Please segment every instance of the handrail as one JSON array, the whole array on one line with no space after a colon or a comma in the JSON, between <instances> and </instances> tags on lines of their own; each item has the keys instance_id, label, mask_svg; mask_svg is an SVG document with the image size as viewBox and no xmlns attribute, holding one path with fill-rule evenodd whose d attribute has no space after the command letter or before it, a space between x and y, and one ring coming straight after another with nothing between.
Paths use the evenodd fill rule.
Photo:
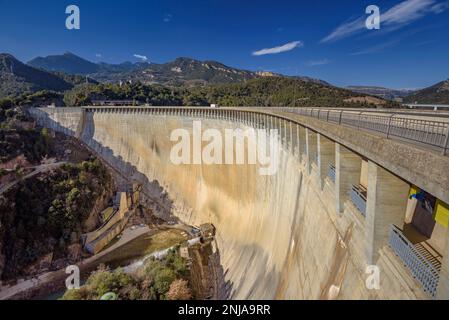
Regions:
<instances>
[{"instance_id":1,"label":"handrail","mask_svg":"<svg viewBox=\"0 0 449 320\"><path fill-rule=\"evenodd\" d=\"M367 111L346 110L325 108L264 107L260 108L254 107L255 112L274 111L281 111L319 119L331 123L348 126L360 130L365 130L372 131L384 134L388 140L394 137L427 145L440 150L444 156L449 152L449 123L441 121L422 119L401 116L395 113L390 115L386 109L385 114ZM216 113L223 113L228 118L232 117L226 111L249 112L249 108L241 110L228 108L216 108L212 109L205 107L177 107L173 106L155 107L101 107L90 106L82 108L89 110L101 109L99 110L107 110L126 109L129 113L132 110L157 110L172 110L180 108L194 113L203 110L212 110Z\"/></svg>"},{"instance_id":2,"label":"handrail","mask_svg":"<svg viewBox=\"0 0 449 320\"><path fill-rule=\"evenodd\" d=\"M278 108L282 111L316 118L328 122L353 127L359 130L363 129L383 133L388 138L395 137L411 141L419 142L425 144L441 149L443 155L447 154L449 150L449 123L441 121L423 119L419 119L407 117L402 117L395 113L391 115L386 115L367 112L363 112L326 109L321 110L327 111L327 117L325 118L319 116L322 111L315 115L315 108Z\"/></svg>"}]
</instances>

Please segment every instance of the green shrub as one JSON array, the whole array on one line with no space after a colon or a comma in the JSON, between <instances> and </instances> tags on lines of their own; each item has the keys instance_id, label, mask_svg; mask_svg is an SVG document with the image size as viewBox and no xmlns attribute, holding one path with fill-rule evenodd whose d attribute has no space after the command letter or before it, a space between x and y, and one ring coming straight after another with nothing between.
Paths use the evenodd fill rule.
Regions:
<instances>
[{"instance_id":1,"label":"green shrub","mask_svg":"<svg viewBox=\"0 0 449 320\"><path fill-rule=\"evenodd\" d=\"M46 175L31 178L23 181L4 194L6 201L0 201L0 241L3 245L3 253L6 259L2 276L7 279L21 275L25 268L39 257L52 252L56 255L64 255L68 245L78 242L82 231L83 225L92 210L97 198L106 190L111 187L112 180L106 169L98 161L91 164L79 165L68 164ZM79 176L85 176L84 181L80 181Z\"/></svg>"},{"instance_id":2,"label":"green shrub","mask_svg":"<svg viewBox=\"0 0 449 320\"><path fill-rule=\"evenodd\" d=\"M109 271L103 268L101 268L92 274L89 278L86 284L90 289L95 299L99 299L105 294L109 292L113 292L119 294L120 290L127 287L135 282L133 278L127 274L123 272L123 270L119 268L112 272Z\"/></svg>"},{"instance_id":3,"label":"green shrub","mask_svg":"<svg viewBox=\"0 0 449 320\"><path fill-rule=\"evenodd\" d=\"M190 298L190 291L186 277L180 277L173 267L176 265L181 265L182 259L177 252L173 251L168 256L161 260L151 259L147 261L140 271L135 275L126 274L119 268L114 271L110 271L104 266L100 266L88 279L79 292L67 291L64 295L63 300L97 300L103 295L108 292L113 292L118 295L119 299L126 300L150 300L183 299ZM173 285L177 280L178 285L174 286ZM173 291L169 294L170 288Z\"/></svg>"}]
</instances>

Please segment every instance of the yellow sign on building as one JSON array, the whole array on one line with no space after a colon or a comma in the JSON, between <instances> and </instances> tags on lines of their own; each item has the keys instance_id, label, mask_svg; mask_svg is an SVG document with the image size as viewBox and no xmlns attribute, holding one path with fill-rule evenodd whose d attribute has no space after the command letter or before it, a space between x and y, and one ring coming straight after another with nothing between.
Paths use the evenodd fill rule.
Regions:
<instances>
[{"instance_id":1,"label":"yellow sign on building","mask_svg":"<svg viewBox=\"0 0 449 320\"><path fill-rule=\"evenodd\" d=\"M449 205L439 200L437 200L435 211L435 219L438 223L446 228L448 228L449 224Z\"/></svg>"}]
</instances>

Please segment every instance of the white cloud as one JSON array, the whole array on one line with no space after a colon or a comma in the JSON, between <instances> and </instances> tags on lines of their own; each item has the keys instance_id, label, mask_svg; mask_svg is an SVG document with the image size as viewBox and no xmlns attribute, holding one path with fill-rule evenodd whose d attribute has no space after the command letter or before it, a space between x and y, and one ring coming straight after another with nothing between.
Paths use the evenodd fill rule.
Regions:
<instances>
[{"instance_id":1,"label":"white cloud","mask_svg":"<svg viewBox=\"0 0 449 320\"><path fill-rule=\"evenodd\" d=\"M148 60L147 56L138 54L134 54L133 56L138 59L143 60L141 61L146 61Z\"/></svg>"},{"instance_id":2,"label":"white cloud","mask_svg":"<svg viewBox=\"0 0 449 320\"><path fill-rule=\"evenodd\" d=\"M441 13L449 8L449 1L445 1L447 2L438 3L433 6L432 6L431 10L436 14L437 14Z\"/></svg>"},{"instance_id":3,"label":"white cloud","mask_svg":"<svg viewBox=\"0 0 449 320\"><path fill-rule=\"evenodd\" d=\"M421 18L426 15L431 13L438 14L449 8L448 2L442 3L437 3L436 0L405 0L391 8L384 13L381 12L381 28L388 27L390 31L398 29L413 22L414 21ZM341 25L327 36L321 40L322 43L336 41L362 31L366 28L365 24L368 14L359 18Z\"/></svg>"},{"instance_id":4,"label":"white cloud","mask_svg":"<svg viewBox=\"0 0 449 320\"><path fill-rule=\"evenodd\" d=\"M102 54L98 53L95 55L97 58L102 58Z\"/></svg>"},{"instance_id":5,"label":"white cloud","mask_svg":"<svg viewBox=\"0 0 449 320\"><path fill-rule=\"evenodd\" d=\"M330 60L326 59L323 59L319 60L312 60L307 62L307 65L311 67L319 66L329 64L330 62Z\"/></svg>"},{"instance_id":6,"label":"white cloud","mask_svg":"<svg viewBox=\"0 0 449 320\"><path fill-rule=\"evenodd\" d=\"M173 15L169 14L166 14L164 17L163 21L166 23L171 22L173 18Z\"/></svg>"},{"instance_id":7,"label":"white cloud","mask_svg":"<svg viewBox=\"0 0 449 320\"><path fill-rule=\"evenodd\" d=\"M351 34L361 31L365 26L365 18L363 17L364 18L359 18L355 20L341 25L337 28L330 34L320 41L323 43L326 42L334 41L345 37Z\"/></svg>"},{"instance_id":8,"label":"white cloud","mask_svg":"<svg viewBox=\"0 0 449 320\"><path fill-rule=\"evenodd\" d=\"M272 54L276 54L293 50L293 49L301 47L304 45L302 41L294 41L284 45L271 48L268 48L256 51L253 52L252 55L257 56Z\"/></svg>"}]
</instances>

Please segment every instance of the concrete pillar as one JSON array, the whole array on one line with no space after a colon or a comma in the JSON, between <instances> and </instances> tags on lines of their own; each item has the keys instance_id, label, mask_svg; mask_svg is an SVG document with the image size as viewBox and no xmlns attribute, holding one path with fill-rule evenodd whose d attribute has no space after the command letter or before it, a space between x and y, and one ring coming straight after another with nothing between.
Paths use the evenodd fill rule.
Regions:
<instances>
[{"instance_id":1,"label":"concrete pillar","mask_svg":"<svg viewBox=\"0 0 449 320\"><path fill-rule=\"evenodd\" d=\"M299 135L299 148L300 162L305 161L307 161L307 135L306 128L301 126L300 125L298 129Z\"/></svg>"},{"instance_id":2,"label":"concrete pillar","mask_svg":"<svg viewBox=\"0 0 449 320\"><path fill-rule=\"evenodd\" d=\"M288 144L287 127L287 121L283 119L280 119L281 123L281 128L283 136L283 140L282 141L284 145L288 147L287 144Z\"/></svg>"},{"instance_id":3,"label":"concrete pillar","mask_svg":"<svg viewBox=\"0 0 449 320\"><path fill-rule=\"evenodd\" d=\"M321 188L323 188L325 180L328 174L329 168L330 165L335 166L335 143L318 133L317 138L318 157L319 179Z\"/></svg>"},{"instance_id":4,"label":"concrete pillar","mask_svg":"<svg viewBox=\"0 0 449 320\"><path fill-rule=\"evenodd\" d=\"M440 254L442 254L442 262L437 291L437 295L436 298L440 300L449 300L449 229L446 229L445 238L445 246L444 251Z\"/></svg>"},{"instance_id":5,"label":"concrete pillar","mask_svg":"<svg viewBox=\"0 0 449 320\"><path fill-rule=\"evenodd\" d=\"M294 148L295 153L299 160L300 162L301 160L301 152L300 148L301 144L300 139L300 128L299 124L296 124L295 127L295 131L293 132L297 133L295 135L295 150Z\"/></svg>"},{"instance_id":6,"label":"concrete pillar","mask_svg":"<svg viewBox=\"0 0 449 320\"><path fill-rule=\"evenodd\" d=\"M284 138L283 137L283 142L286 147L288 147L288 130L287 132L288 121L287 121L283 119L281 119L282 123L283 136Z\"/></svg>"},{"instance_id":7,"label":"concrete pillar","mask_svg":"<svg viewBox=\"0 0 449 320\"><path fill-rule=\"evenodd\" d=\"M349 193L353 185L358 186L360 182L362 159L359 155L339 144L335 142L335 159L336 177L335 186L336 208L337 213L343 213L344 209L344 204L349 198Z\"/></svg>"},{"instance_id":8,"label":"concrete pillar","mask_svg":"<svg viewBox=\"0 0 449 320\"><path fill-rule=\"evenodd\" d=\"M284 127L284 134L285 144L288 149L289 143L289 131L288 129L289 125L289 121L283 119Z\"/></svg>"},{"instance_id":9,"label":"concrete pillar","mask_svg":"<svg viewBox=\"0 0 449 320\"><path fill-rule=\"evenodd\" d=\"M389 237L390 225L393 224L401 228L404 222L408 199L410 185L369 160L368 165L368 180L367 201L365 225L365 250L368 264L375 264L378 259L379 251L382 247L388 244Z\"/></svg>"},{"instance_id":10,"label":"concrete pillar","mask_svg":"<svg viewBox=\"0 0 449 320\"><path fill-rule=\"evenodd\" d=\"M317 163L317 144L318 146L317 139L317 133L307 128L306 129L306 135L307 163L307 167L309 174L311 173L312 165L312 163Z\"/></svg>"},{"instance_id":11,"label":"concrete pillar","mask_svg":"<svg viewBox=\"0 0 449 320\"><path fill-rule=\"evenodd\" d=\"M289 123L289 147L291 152L294 153L294 144L296 133L294 133L293 123L290 120Z\"/></svg>"}]
</instances>

